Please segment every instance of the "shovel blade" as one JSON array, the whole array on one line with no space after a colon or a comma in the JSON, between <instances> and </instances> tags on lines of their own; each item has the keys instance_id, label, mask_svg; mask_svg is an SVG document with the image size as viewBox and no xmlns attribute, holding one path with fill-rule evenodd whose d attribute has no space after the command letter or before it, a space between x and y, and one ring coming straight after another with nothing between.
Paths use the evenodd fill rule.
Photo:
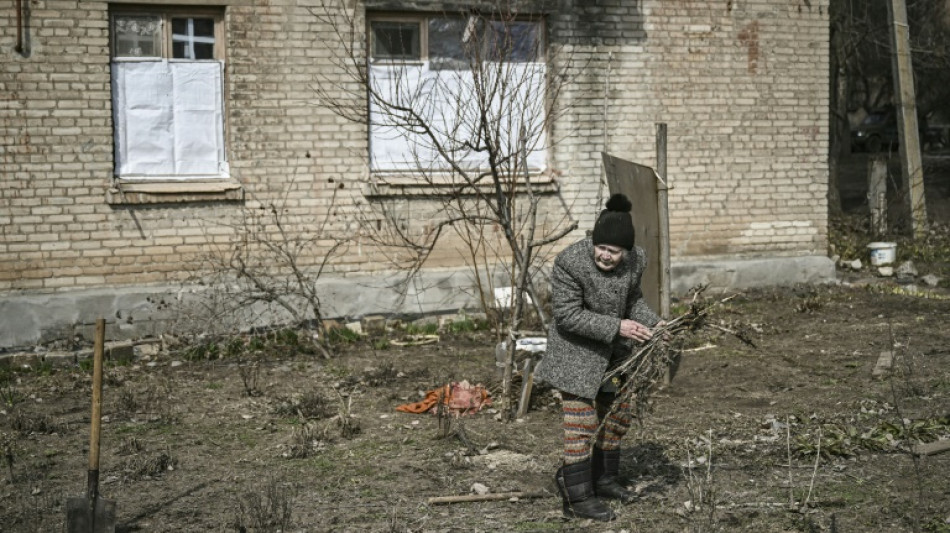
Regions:
<instances>
[{"instance_id":1,"label":"shovel blade","mask_svg":"<svg viewBox=\"0 0 950 533\"><path fill-rule=\"evenodd\" d=\"M115 533L116 503L99 497L92 500L86 497L76 497L67 499L67 533Z\"/></svg>"}]
</instances>

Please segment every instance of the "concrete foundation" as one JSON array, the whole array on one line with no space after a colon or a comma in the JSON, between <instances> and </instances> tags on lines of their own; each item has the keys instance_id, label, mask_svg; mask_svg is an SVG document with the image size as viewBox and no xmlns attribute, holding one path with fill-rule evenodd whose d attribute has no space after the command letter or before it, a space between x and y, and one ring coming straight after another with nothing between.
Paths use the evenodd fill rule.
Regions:
<instances>
[{"instance_id":1,"label":"concrete foundation","mask_svg":"<svg viewBox=\"0 0 950 533\"><path fill-rule=\"evenodd\" d=\"M201 328L203 324L200 314L204 311L207 324L222 327L222 322L213 316L214 306L205 288L173 286L156 286L67 291L45 294L25 293L0 297L0 351L13 351L39 344L64 343L91 339L95 321L99 316L107 319L107 338L111 340L133 339L177 332L178 328ZM470 270L428 271L412 283L404 293L397 289L401 279L398 274L326 279L319 282L323 315L327 318L355 318L370 315L417 315L479 307ZM672 295L680 295L697 286L706 285L710 290L739 289L767 286L827 283L835 280L835 269L831 258L817 256L683 262L672 265ZM289 322L290 315L275 306L254 305L241 309L240 317L231 317L230 326L241 328Z\"/></svg>"}]
</instances>

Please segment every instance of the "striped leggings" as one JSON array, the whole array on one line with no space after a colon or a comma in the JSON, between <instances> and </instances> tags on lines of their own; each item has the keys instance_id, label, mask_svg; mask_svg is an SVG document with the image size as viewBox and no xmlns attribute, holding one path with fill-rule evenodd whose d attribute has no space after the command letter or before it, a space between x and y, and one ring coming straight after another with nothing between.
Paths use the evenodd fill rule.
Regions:
<instances>
[{"instance_id":1,"label":"striped leggings","mask_svg":"<svg viewBox=\"0 0 950 533\"><path fill-rule=\"evenodd\" d=\"M627 432L634 416L633 405L629 402L624 401L614 405L618 400L616 395L608 393L601 393L593 400L562 392L563 400L564 464L579 463L590 459L592 452L591 443L603 450L612 450L619 449L621 439ZM591 439L597 431L596 439ZM603 420L603 427L598 430Z\"/></svg>"}]
</instances>

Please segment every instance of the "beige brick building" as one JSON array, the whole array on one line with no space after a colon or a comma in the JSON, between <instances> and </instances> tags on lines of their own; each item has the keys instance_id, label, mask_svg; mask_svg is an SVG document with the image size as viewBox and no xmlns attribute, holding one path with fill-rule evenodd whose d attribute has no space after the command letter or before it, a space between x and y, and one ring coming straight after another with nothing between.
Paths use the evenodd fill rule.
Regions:
<instances>
[{"instance_id":1,"label":"beige brick building","mask_svg":"<svg viewBox=\"0 0 950 533\"><path fill-rule=\"evenodd\" d=\"M282 212L289 233L312 240L303 259L306 267L319 265L332 249L320 279L327 316L451 309L472 304L471 275L456 238L436 248L407 300L383 290L400 269L375 246L365 228L388 222L371 216L385 204L408 225L426 224L434 204L424 187L402 187L394 180L382 180L370 160L373 135L366 123L340 116L326 101L366 93L338 63L344 44L316 0L141 1L134 3L63 0L0 0L0 349L48 340L100 315L136 318L135 335L161 330L161 324L140 328L168 311L155 305L158 295L182 294L181 286L206 271L209 254L227 255L250 214L274 207ZM522 2L543 36L544 54L558 54L567 75L543 151L545 223L553 228L575 219L579 228L554 248L582 236L605 199L600 152L651 165L655 162L655 123L667 123L670 230L674 291L700 283L739 286L825 280L835 275L827 257L828 99L828 0L666 1L553 1ZM458 11L458 2L357 1L358 19L381 20L380 31L405 31L406 24ZM437 42L436 26L420 27L422 44ZM148 89L156 79L168 90ZM354 40L363 51L365 34Z\"/></svg>"}]
</instances>

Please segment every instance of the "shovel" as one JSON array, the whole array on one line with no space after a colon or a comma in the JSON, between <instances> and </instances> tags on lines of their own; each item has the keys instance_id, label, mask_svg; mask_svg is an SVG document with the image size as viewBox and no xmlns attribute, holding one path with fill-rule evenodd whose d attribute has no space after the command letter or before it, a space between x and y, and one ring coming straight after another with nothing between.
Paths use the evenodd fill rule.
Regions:
<instances>
[{"instance_id":1,"label":"shovel","mask_svg":"<svg viewBox=\"0 0 950 533\"><path fill-rule=\"evenodd\" d=\"M67 533L114 533L115 527L116 503L100 497L98 492L101 413L102 369L104 348L105 320L99 317L96 323L94 346L91 429L90 434L89 461L86 496L80 497L72 497L67 500Z\"/></svg>"}]
</instances>

